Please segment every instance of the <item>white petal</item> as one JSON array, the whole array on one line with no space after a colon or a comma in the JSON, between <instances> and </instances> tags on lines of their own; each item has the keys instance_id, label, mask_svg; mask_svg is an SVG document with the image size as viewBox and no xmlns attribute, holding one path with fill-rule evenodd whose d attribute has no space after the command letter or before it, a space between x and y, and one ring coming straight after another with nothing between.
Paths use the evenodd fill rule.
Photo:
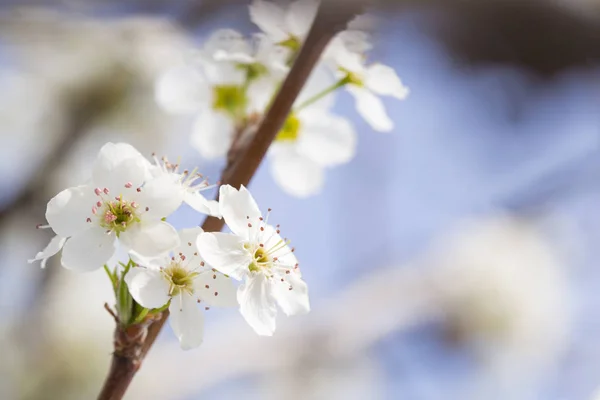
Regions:
<instances>
[{"instance_id":1,"label":"white petal","mask_svg":"<svg viewBox=\"0 0 600 400\"><path fill-rule=\"evenodd\" d=\"M142 218L146 221L151 220L157 220L167 217L180 207L183 201L184 192L180 183L175 181L175 176L172 174L165 174L146 183L137 196L140 206L141 212L143 212Z\"/></svg>"},{"instance_id":2,"label":"white petal","mask_svg":"<svg viewBox=\"0 0 600 400\"><path fill-rule=\"evenodd\" d=\"M247 97L248 101L247 112L251 113L255 112L261 114L265 112L281 82L280 80L276 79L272 76L264 76L252 82L247 89Z\"/></svg>"},{"instance_id":3,"label":"white petal","mask_svg":"<svg viewBox=\"0 0 600 400\"><path fill-rule=\"evenodd\" d=\"M203 71L211 86L211 98L212 100L214 86L223 85L228 85L240 86L244 84L246 76L246 72L241 68L238 67L237 63L228 61L222 62L213 61L204 64Z\"/></svg>"},{"instance_id":4,"label":"white petal","mask_svg":"<svg viewBox=\"0 0 600 400\"><path fill-rule=\"evenodd\" d=\"M49 224L57 235L64 237L68 237L83 231L89 227L90 223L87 222L87 218L92 217L92 209L97 200L92 187L84 185L63 190L48 202L45 216Z\"/></svg>"},{"instance_id":5,"label":"white petal","mask_svg":"<svg viewBox=\"0 0 600 400\"><path fill-rule=\"evenodd\" d=\"M81 272L88 272L96 270L102 267L112 257L115 252L114 240L115 238L113 234L108 234L101 228L97 227L93 227L82 232L72 237L65 243L62 253L62 264L65 268Z\"/></svg>"},{"instance_id":6,"label":"white petal","mask_svg":"<svg viewBox=\"0 0 600 400\"><path fill-rule=\"evenodd\" d=\"M250 45L244 36L240 33L232 29L220 29L211 34L211 35L206 41L203 46L203 52L208 56L217 60L238 61L252 61L248 59L251 53L251 49Z\"/></svg>"},{"instance_id":7,"label":"white petal","mask_svg":"<svg viewBox=\"0 0 600 400\"><path fill-rule=\"evenodd\" d=\"M205 214L213 216L218 218L222 218L221 217L220 209L218 201L212 200L207 200L201 193L185 191L183 201L196 211Z\"/></svg>"},{"instance_id":8,"label":"white petal","mask_svg":"<svg viewBox=\"0 0 600 400\"><path fill-rule=\"evenodd\" d=\"M204 328L204 315L198 306L194 297L184 294L182 294L173 298L169 307L170 315L170 324L180 343L181 349L186 350L198 347L203 342Z\"/></svg>"},{"instance_id":9,"label":"white petal","mask_svg":"<svg viewBox=\"0 0 600 400\"><path fill-rule=\"evenodd\" d=\"M320 192L324 184L324 174L323 167L317 164L305 156L298 154L293 147L283 144L277 144L272 147L270 165L270 169L274 179L281 188L287 193L295 197L304 198L314 195Z\"/></svg>"},{"instance_id":10,"label":"white petal","mask_svg":"<svg viewBox=\"0 0 600 400\"><path fill-rule=\"evenodd\" d=\"M285 16L284 10L278 5L270 1L254 0L252 4L249 6L249 10L251 21L256 24L259 28L277 42L285 40L289 37L288 36L283 27Z\"/></svg>"},{"instance_id":11,"label":"white petal","mask_svg":"<svg viewBox=\"0 0 600 400\"><path fill-rule=\"evenodd\" d=\"M139 223L129 227L126 231L121 233L118 240L129 249L134 251L145 257L156 257L175 248L180 245L179 237L177 231L168 223L161 221L146 223Z\"/></svg>"},{"instance_id":12,"label":"white petal","mask_svg":"<svg viewBox=\"0 0 600 400\"><path fill-rule=\"evenodd\" d=\"M195 68L188 66L179 66L168 70L159 77L155 86L155 99L160 106L167 112L177 114L188 114L196 112L205 105L209 103L211 96L211 90L206 80Z\"/></svg>"},{"instance_id":13,"label":"white petal","mask_svg":"<svg viewBox=\"0 0 600 400\"><path fill-rule=\"evenodd\" d=\"M319 5L319 0L295 0L289 7L286 16L286 24L291 34L300 38L304 38L308 32L316 15Z\"/></svg>"},{"instance_id":14,"label":"white petal","mask_svg":"<svg viewBox=\"0 0 600 400\"><path fill-rule=\"evenodd\" d=\"M275 319L277 312L275 300L273 297L271 283L264 274L255 274L248 279L245 283L240 286L237 295L240 306L240 311L243 316L251 327L255 330L257 334L265 336L272 336L276 326Z\"/></svg>"},{"instance_id":15,"label":"white petal","mask_svg":"<svg viewBox=\"0 0 600 400\"><path fill-rule=\"evenodd\" d=\"M208 270L202 273L195 279L194 283L195 289L194 294L199 296L199 298L210 306L225 307L233 307L238 305L236 293L236 289L231 278L224 275L217 271Z\"/></svg>"},{"instance_id":16,"label":"white petal","mask_svg":"<svg viewBox=\"0 0 600 400\"><path fill-rule=\"evenodd\" d=\"M326 66L325 64L321 63L312 71L310 76L295 102L295 107L302 104L316 95L320 93L325 89L335 84L336 78ZM316 101L311 107L316 107L322 110L328 110L332 108L335 102L335 92L333 92Z\"/></svg>"},{"instance_id":17,"label":"white petal","mask_svg":"<svg viewBox=\"0 0 600 400\"><path fill-rule=\"evenodd\" d=\"M233 233L244 238L245 240L249 239L248 235L252 231L247 224L251 223L257 226L258 220L262 215L254 199L248 190L243 186L238 190L229 185L222 185L220 189L219 195L220 211L226 223Z\"/></svg>"},{"instance_id":18,"label":"white petal","mask_svg":"<svg viewBox=\"0 0 600 400\"><path fill-rule=\"evenodd\" d=\"M142 185L150 173L149 169L150 163L141 156L138 156L122 159L121 155L117 154L114 158L101 156L97 158L92 174L93 178L92 180L95 187L102 189L107 188L111 197L122 195L126 198L132 195L136 197L136 189Z\"/></svg>"},{"instance_id":19,"label":"white petal","mask_svg":"<svg viewBox=\"0 0 600 400\"><path fill-rule=\"evenodd\" d=\"M403 85L395 70L391 67L380 64L374 64L367 68L364 85L376 94L392 96L401 100L405 99L409 93L409 89Z\"/></svg>"},{"instance_id":20,"label":"white petal","mask_svg":"<svg viewBox=\"0 0 600 400\"><path fill-rule=\"evenodd\" d=\"M231 143L235 129L235 125L233 120L222 112L216 112L211 109L206 109L196 118L192 132L191 139L191 145L198 150L201 156L207 159L213 159L225 156Z\"/></svg>"},{"instance_id":21,"label":"white petal","mask_svg":"<svg viewBox=\"0 0 600 400\"><path fill-rule=\"evenodd\" d=\"M243 239L235 235L224 233L208 233L204 232L198 238L197 245L200 255L209 265L222 273L233 277L236 279L241 280L246 273L253 257L244 248L244 243Z\"/></svg>"},{"instance_id":22,"label":"white petal","mask_svg":"<svg viewBox=\"0 0 600 400\"><path fill-rule=\"evenodd\" d=\"M185 229L179 231L180 246L177 247L173 252L176 254L182 254L185 258L185 264L189 270L198 270L201 266L201 262L205 261L199 256L199 252L197 246L197 240L200 234L204 232L202 228L198 227Z\"/></svg>"},{"instance_id":23,"label":"white petal","mask_svg":"<svg viewBox=\"0 0 600 400\"><path fill-rule=\"evenodd\" d=\"M308 295L308 289L306 284L294 270L288 270L291 272L277 275L273 278L273 294L278 304L284 313L289 316L294 315L305 314L310 311L310 307Z\"/></svg>"},{"instance_id":24,"label":"white petal","mask_svg":"<svg viewBox=\"0 0 600 400\"><path fill-rule=\"evenodd\" d=\"M159 256L151 257L144 256L134 251L129 250L128 254L132 261L139 266L146 267L151 269L158 270L162 267L164 267L170 263L171 257L169 253L166 253Z\"/></svg>"},{"instance_id":25,"label":"white petal","mask_svg":"<svg viewBox=\"0 0 600 400\"><path fill-rule=\"evenodd\" d=\"M146 308L159 308L165 305L169 300L169 284L159 271L138 267L129 270L125 277L126 282L130 293L136 302Z\"/></svg>"},{"instance_id":26,"label":"white petal","mask_svg":"<svg viewBox=\"0 0 600 400\"><path fill-rule=\"evenodd\" d=\"M380 98L366 89L352 86L348 86L347 90L354 96L357 110L358 112L374 130L382 132L388 132L392 130L394 126L393 121L390 119Z\"/></svg>"},{"instance_id":27,"label":"white petal","mask_svg":"<svg viewBox=\"0 0 600 400\"><path fill-rule=\"evenodd\" d=\"M307 118L302 118L301 122L302 126L302 131L297 142L297 152L305 156L321 166L331 166L349 162L354 156L356 152L357 136L353 127L347 119L326 113L318 112L320 113L313 113Z\"/></svg>"},{"instance_id":28,"label":"white petal","mask_svg":"<svg viewBox=\"0 0 600 400\"><path fill-rule=\"evenodd\" d=\"M62 248L66 240L66 238L56 235L51 239L49 243L42 251L38 252L34 258L27 261L30 263L41 260L41 268L45 268L48 259L58 253Z\"/></svg>"}]
</instances>

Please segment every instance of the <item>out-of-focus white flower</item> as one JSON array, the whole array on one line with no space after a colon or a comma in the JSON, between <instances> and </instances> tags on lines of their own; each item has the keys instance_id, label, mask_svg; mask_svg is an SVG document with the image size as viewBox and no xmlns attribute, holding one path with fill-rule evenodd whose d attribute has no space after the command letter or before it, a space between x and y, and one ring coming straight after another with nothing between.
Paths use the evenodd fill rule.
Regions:
<instances>
[{"instance_id":1,"label":"out-of-focus white flower","mask_svg":"<svg viewBox=\"0 0 600 400\"><path fill-rule=\"evenodd\" d=\"M290 47L296 49L300 47L308 32L315 17L319 4L319 0L297 0L290 3L287 7L283 7L273 2L261 0L255 0L249 7L251 21L255 23L263 32L273 39L273 41Z\"/></svg>"},{"instance_id":2,"label":"out-of-focus white flower","mask_svg":"<svg viewBox=\"0 0 600 400\"><path fill-rule=\"evenodd\" d=\"M229 307L237 305L235 290L230 278L224 276L220 273L208 267L198 253L196 242L197 236L203 232L201 228L185 229L179 232L180 246L173 250L173 254L151 259L132 254L133 259L145 267L134 267L127 274L125 278L132 297L142 306L148 308L160 308L169 302L170 323L183 349L190 349L199 346L203 341L204 317L198 303L206 303L206 309L211 306Z\"/></svg>"},{"instance_id":3,"label":"out-of-focus white flower","mask_svg":"<svg viewBox=\"0 0 600 400\"><path fill-rule=\"evenodd\" d=\"M148 161L130 145L122 143L107 143L101 149L95 162L91 182L64 190L50 200L47 207L46 216L50 228L61 238L68 238L64 244L61 262L64 268L82 271L92 271L101 267L115 254L115 238L127 248L146 256L156 256L170 250L179 244L177 233L173 227L160 219L168 216L182 204L181 191L177 190L172 179L168 177L149 178ZM55 239L52 248L43 251L48 254L55 250L61 239Z\"/></svg>"},{"instance_id":4,"label":"out-of-focus white flower","mask_svg":"<svg viewBox=\"0 0 600 400\"><path fill-rule=\"evenodd\" d=\"M323 186L325 168L349 162L353 157L356 151L356 134L353 127L347 119L332 114L328 111L318 106L308 106L290 114L270 149L270 168L275 180L287 193L299 197L306 197L318 193Z\"/></svg>"},{"instance_id":5,"label":"out-of-focus white flower","mask_svg":"<svg viewBox=\"0 0 600 400\"><path fill-rule=\"evenodd\" d=\"M439 307L452 334L462 342L471 346L486 361L493 372L505 378L508 373L514 378L520 378L552 366L565 345L568 331L568 308L569 298L562 270L553 251L534 228L512 218L499 218L489 221L480 221L465 227L442 244L429 262L438 269L432 271L434 288L440 296Z\"/></svg>"},{"instance_id":6,"label":"out-of-focus white flower","mask_svg":"<svg viewBox=\"0 0 600 400\"><path fill-rule=\"evenodd\" d=\"M307 286L301 278L297 260L289 246L287 241L281 238L278 229L268 224L268 216L264 219L254 199L244 186L239 190L227 185L220 188L220 200L221 212L227 224L233 233L202 233L198 238L198 248L202 257L217 270L238 280L244 280L237 293L241 313L252 328L260 335L271 336L275 330L276 322L277 304L286 315L306 314L310 309Z\"/></svg>"},{"instance_id":7,"label":"out-of-focus white flower","mask_svg":"<svg viewBox=\"0 0 600 400\"><path fill-rule=\"evenodd\" d=\"M157 81L155 95L157 102L167 111L177 113L197 113L191 140L193 145L203 157L210 159L221 157L225 155L237 130L244 128L253 113L261 113L287 70L284 60L286 56L283 48L276 46L266 37L258 37L254 47L238 32L228 29L217 30L209 39L196 57L196 62L175 67L167 72ZM249 91L255 95L249 96Z\"/></svg>"},{"instance_id":8,"label":"out-of-focus white flower","mask_svg":"<svg viewBox=\"0 0 600 400\"><path fill-rule=\"evenodd\" d=\"M393 128L393 122L388 115L382 100L377 96L389 96L401 100L405 99L409 95L409 90L402 82L393 68L379 63L375 63L367 66L361 53L350 51L347 45L339 41L332 43L329 52L329 56L333 61L334 66L337 70L338 76L344 81L346 89L354 97L356 108L360 115L371 125L373 129L382 132L390 132Z\"/></svg>"}]
</instances>

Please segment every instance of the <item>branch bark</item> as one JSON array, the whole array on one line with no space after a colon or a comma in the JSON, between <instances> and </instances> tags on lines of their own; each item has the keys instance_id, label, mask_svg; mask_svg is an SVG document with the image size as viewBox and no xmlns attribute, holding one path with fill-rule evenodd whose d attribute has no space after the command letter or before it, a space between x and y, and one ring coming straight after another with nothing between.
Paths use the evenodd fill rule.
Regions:
<instances>
[{"instance_id":1,"label":"branch bark","mask_svg":"<svg viewBox=\"0 0 600 400\"><path fill-rule=\"evenodd\" d=\"M351 1L343 6L335 6L330 2L322 2L309 33L295 62L252 139L244 148L240 149L237 159L232 159L222 173L221 184L229 184L238 188L249 183L287 117L296 99L329 42L361 9L360 2ZM111 366L98 400L121 400L145 356L152 346L168 317L168 310L161 314L157 315L142 335L130 335L117 326L115 334L115 349ZM204 231L211 232L220 231L224 225L224 220L208 216L202 227ZM117 338L128 344L125 348L119 348Z\"/></svg>"}]
</instances>

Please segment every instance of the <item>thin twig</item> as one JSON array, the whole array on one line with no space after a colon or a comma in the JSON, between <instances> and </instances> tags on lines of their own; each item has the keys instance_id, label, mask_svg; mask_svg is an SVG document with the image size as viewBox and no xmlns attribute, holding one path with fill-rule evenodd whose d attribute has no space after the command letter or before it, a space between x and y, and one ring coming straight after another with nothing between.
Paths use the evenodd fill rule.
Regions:
<instances>
[{"instance_id":1,"label":"thin twig","mask_svg":"<svg viewBox=\"0 0 600 400\"><path fill-rule=\"evenodd\" d=\"M289 113L294 102L318 61L326 46L336 33L344 29L347 23L359 10L358 3L349 4L341 9L324 3L320 7L312 27L294 64L252 139L244 149L240 149L239 156L225 168L220 183L239 187L249 183ZM98 400L121 400L143 359L152 346L168 317L168 311L164 311L150 324L145 335L141 335L134 338L117 326L115 336L122 339L122 344L129 344L134 351L128 348L115 348L110 370ZM224 224L222 220L210 217L204 221L203 229L208 232L220 231Z\"/></svg>"}]
</instances>

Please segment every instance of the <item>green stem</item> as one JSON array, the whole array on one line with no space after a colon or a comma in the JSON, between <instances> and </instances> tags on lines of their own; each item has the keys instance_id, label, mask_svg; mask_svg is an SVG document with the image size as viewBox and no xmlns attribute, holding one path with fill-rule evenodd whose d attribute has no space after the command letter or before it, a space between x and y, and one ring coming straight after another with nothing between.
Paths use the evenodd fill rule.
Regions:
<instances>
[{"instance_id":1,"label":"green stem","mask_svg":"<svg viewBox=\"0 0 600 400\"><path fill-rule=\"evenodd\" d=\"M318 93L305 101L298 106L294 108L294 111L298 111L314 103L323 98L329 94L351 82L350 76L346 76L331 86Z\"/></svg>"}]
</instances>

